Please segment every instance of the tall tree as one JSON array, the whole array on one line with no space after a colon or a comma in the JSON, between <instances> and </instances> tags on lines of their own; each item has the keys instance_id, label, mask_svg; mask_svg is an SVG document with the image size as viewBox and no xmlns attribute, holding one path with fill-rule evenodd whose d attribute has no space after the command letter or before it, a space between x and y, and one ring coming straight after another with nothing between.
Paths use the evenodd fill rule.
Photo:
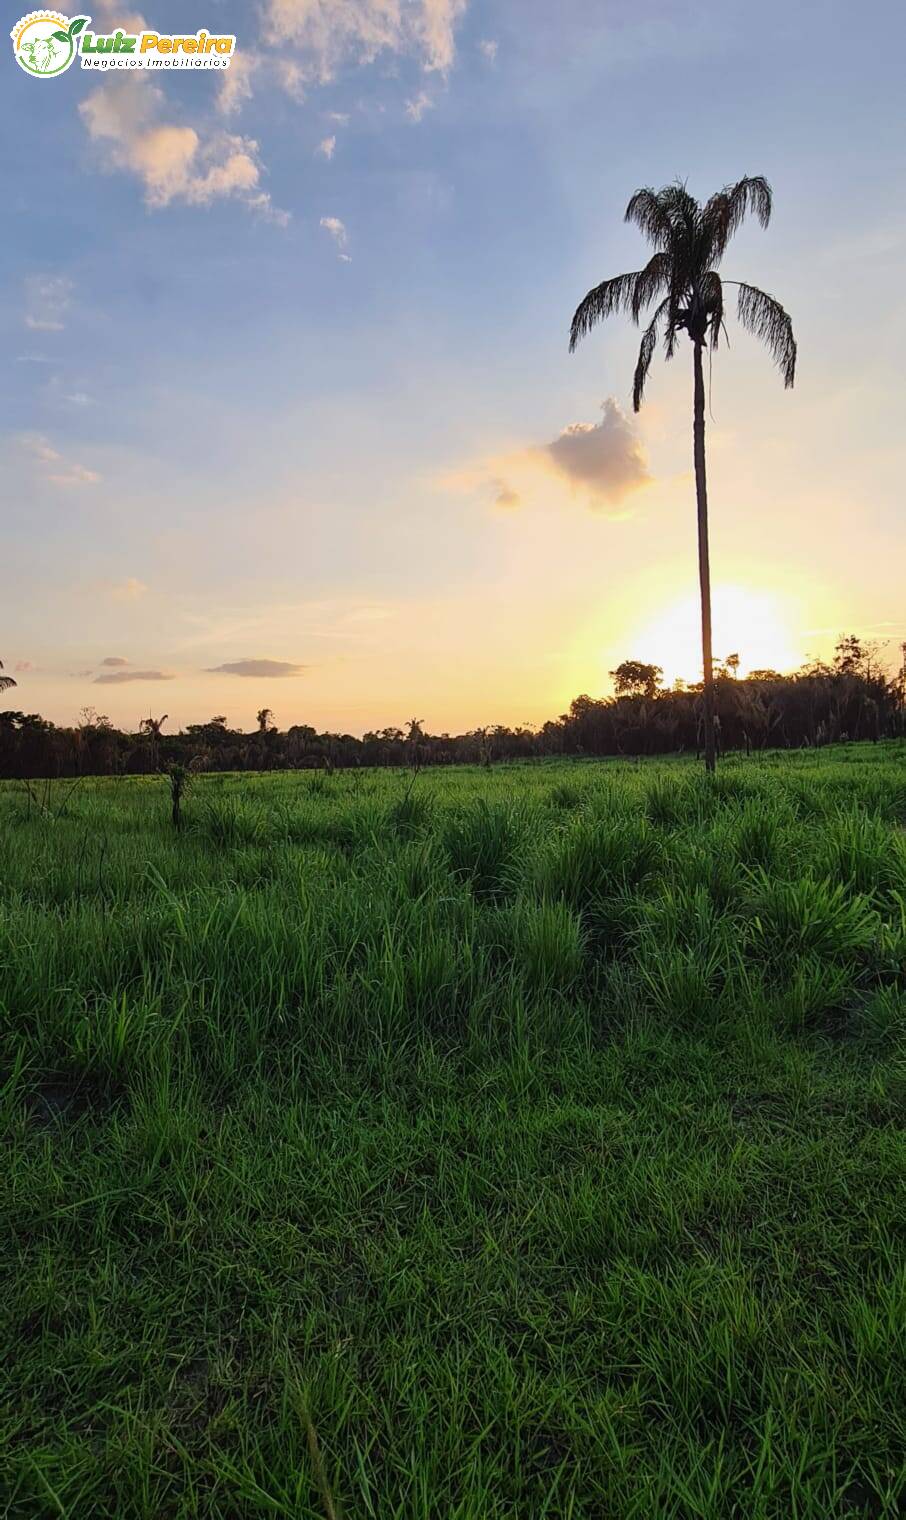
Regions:
<instances>
[{"instance_id":1,"label":"tall tree","mask_svg":"<svg viewBox=\"0 0 906 1520\"><path fill-rule=\"evenodd\" d=\"M158 770L159 746L163 723L167 721L168 715L164 714L157 720L150 713L147 718L141 718L139 725L139 733L148 739L152 770Z\"/></svg>"},{"instance_id":2,"label":"tall tree","mask_svg":"<svg viewBox=\"0 0 906 1520\"><path fill-rule=\"evenodd\" d=\"M0 693L17 685L16 681L12 677L4 675L0 675ZM0 671L3 671L3 662L0 660Z\"/></svg>"},{"instance_id":3,"label":"tall tree","mask_svg":"<svg viewBox=\"0 0 906 1520\"><path fill-rule=\"evenodd\" d=\"M767 345L789 389L794 383L797 350L790 317L774 298L751 284L725 280L717 271L730 240L751 211L766 228L772 211L772 191L763 176L746 177L716 193L702 206L680 182L656 191L649 187L637 190L628 203L624 220L637 225L655 249L644 269L610 278L588 292L573 316L569 351L601 320L623 310L637 323L653 301L659 301L642 338L633 384L633 410L639 410L650 365L659 338L663 338L666 359L672 359L680 333L685 331L693 345L693 436L697 507L703 667L704 747L706 768L711 772L715 763L714 702L705 434L705 392L703 356L706 345L716 351L724 324L724 285L738 287L737 314L741 324Z\"/></svg>"}]
</instances>

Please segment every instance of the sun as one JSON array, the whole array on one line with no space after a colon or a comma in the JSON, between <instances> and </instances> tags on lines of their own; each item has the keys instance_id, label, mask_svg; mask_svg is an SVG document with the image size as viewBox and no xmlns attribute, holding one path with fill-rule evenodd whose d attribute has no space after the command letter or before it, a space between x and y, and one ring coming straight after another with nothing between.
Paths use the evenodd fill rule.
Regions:
<instances>
[{"instance_id":1,"label":"sun","mask_svg":"<svg viewBox=\"0 0 906 1520\"><path fill-rule=\"evenodd\" d=\"M739 676L757 669L772 669L785 673L799 667L806 657L795 634L795 609L786 596L733 584L720 584L712 589L712 640L715 663L733 653L740 655ZM697 595L691 594L664 608L640 627L629 642L634 658L661 665L668 686L678 679L689 683L702 678L700 602Z\"/></svg>"}]
</instances>

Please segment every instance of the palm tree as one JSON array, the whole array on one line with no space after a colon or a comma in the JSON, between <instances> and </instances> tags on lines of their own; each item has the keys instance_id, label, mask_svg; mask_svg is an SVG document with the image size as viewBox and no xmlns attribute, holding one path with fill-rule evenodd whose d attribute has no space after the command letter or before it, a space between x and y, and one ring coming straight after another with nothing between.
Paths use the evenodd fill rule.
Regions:
<instances>
[{"instance_id":1,"label":"palm tree","mask_svg":"<svg viewBox=\"0 0 906 1520\"><path fill-rule=\"evenodd\" d=\"M16 681L10 676L0 675L0 693L16 686ZM0 671L3 671L3 663L0 659Z\"/></svg>"},{"instance_id":2,"label":"palm tree","mask_svg":"<svg viewBox=\"0 0 906 1520\"><path fill-rule=\"evenodd\" d=\"M140 720L139 733L146 737L149 742L152 770L158 770L159 745L163 726L169 715L164 714L157 720L150 713L148 717Z\"/></svg>"},{"instance_id":3,"label":"palm tree","mask_svg":"<svg viewBox=\"0 0 906 1520\"><path fill-rule=\"evenodd\" d=\"M704 745L706 770L713 771L715 762L714 704L705 440L704 346L716 351L724 325L724 284L738 286L737 315L744 327L766 343L789 389L794 383L797 350L790 317L774 298L751 284L724 280L717 271L730 240L749 212L754 212L763 227L769 224L773 195L765 178L756 175L726 187L701 206L680 182L656 191L649 187L637 190L628 203L624 220L636 224L656 250L643 269L608 279L588 292L572 317L570 352L596 323L618 312L626 311L637 325L643 311L661 297L642 338L633 384L633 407L638 412L655 346L662 336L667 360L673 357L680 332L685 331L693 345L694 395L694 458L697 500L703 667Z\"/></svg>"}]
</instances>

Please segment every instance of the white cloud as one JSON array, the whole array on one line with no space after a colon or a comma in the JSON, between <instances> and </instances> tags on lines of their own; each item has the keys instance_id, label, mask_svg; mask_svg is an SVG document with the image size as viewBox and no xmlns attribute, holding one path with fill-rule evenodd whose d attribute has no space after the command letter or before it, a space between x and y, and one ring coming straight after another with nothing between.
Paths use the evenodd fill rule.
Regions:
<instances>
[{"instance_id":1,"label":"white cloud","mask_svg":"<svg viewBox=\"0 0 906 1520\"><path fill-rule=\"evenodd\" d=\"M194 128L161 120L164 94L158 87L133 77L104 84L78 106L91 138L109 146L113 166L135 174L143 184L146 203L155 210L177 201L204 206L220 198L236 196L252 210L282 225L288 220L288 214L273 208L269 194L259 188L262 169L255 140L220 131L203 138Z\"/></svg>"},{"instance_id":2,"label":"white cloud","mask_svg":"<svg viewBox=\"0 0 906 1520\"><path fill-rule=\"evenodd\" d=\"M326 83L344 62L370 63L383 52L414 56L426 70L448 72L455 58L455 27L466 8L467 0L265 0L265 30L276 41L292 42L304 60L307 77Z\"/></svg>"},{"instance_id":3,"label":"white cloud","mask_svg":"<svg viewBox=\"0 0 906 1520\"><path fill-rule=\"evenodd\" d=\"M282 58L275 61L275 73L279 84L286 94L297 104L304 103L306 96L307 75L305 69L293 59Z\"/></svg>"},{"instance_id":4,"label":"white cloud","mask_svg":"<svg viewBox=\"0 0 906 1520\"><path fill-rule=\"evenodd\" d=\"M64 318L69 308L74 287L72 280L63 275L45 274L34 274L25 279L23 321L30 330L52 332L62 331L65 325Z\"/></svg>"},{"instance_id":5,"label":"white cloud","mask_svg":"<svg viewBox=\"0 0 906 1520\"><path fill-rule=\"evenodd\" d=\"M564 429L545 451L557 471L569 481L573 488L587 492L591 505L616 504L633 491L648 483L650 477L644 451L632 424L612 396L602 403L602 419L600 423L574 423Z\"/></svg>"},{"instance_id":6,"label":"white cloud","mask_svg":"<svg viewBox=\"0 0 906 1520\"><path fill-rule=\"evenodd\" d=\"M478 48L481 53L489 63L495 63L498 52L498 41L491 39L481 39L478 44Z\"/></svg>"},{"instance_id":7,"label":"white cloud","mask_svg":"<svg viewBox=\"0 0 906 1520\"><path fill-rule=\"evenodd\" d=\"M434 107L434 99L425 91L420 91L417 96L407 101L405 107L407 117L414 123L420 122L426 111Z\"/></svg>"},{"instance_id":8,"label":"white cloud","mask_svg":"<svg viewBox=\"0 0 906 1520\"><path fill-rule=\"evenodd\" d=\"M645 451L632 424L612 396L602 403L602 419L598 424L581 422L568 425L552 443L527 446L441 474L437 482L442 488L488 499L500 508L545 507L568 495L576 497L592 510L616 517L625 515L624 500L651 481Z\"/></svg>"},{"instance_id":9,"label":"white cloud","mask_svg":"<svg viewBox=\"0 0 906 1520\"><path fill-rule=\"evenodd\" d=\"M334 155L336 144L336 135L331 135L323 139L318 145L316 151L329 161Z\"/></svg>"},{"instance_id":10,"label":"white cloud","mask_svg":"<svg viewBox=\"0 0 906 1520\"><path fill-rule=\"evenodd\" d=\"M217 100L217 108L223 116L237 114L246 101L252 97L252 79L261 66L262 60L260 54L247 50L240 50L235 53L230 62L230 66L223 75Z\"/></svg>"},{"instance_id":11,"label":"white cloud","mask_svg":"<svg viewBox=\"0 0 906 1520\"><path fill-rule=\"evenodd\" d=\"M340 260L344 262L351 262L350 256L345 252L348 242L348 237L345 225L339 218L330 216L320 218L320 226L328 232L335 242Z\"/></svg>"},{"instance_id":12,"label":"white cloud","mask_svg":"<svg viewBox=\"0 0 906 1520\"><path fill-rule=\"evenodd\" d=\"M349 124L350 118L348 113L332 111L326 114L326 119L330 120L338 125L345 126Z\"/></svg>"}]
</instances>

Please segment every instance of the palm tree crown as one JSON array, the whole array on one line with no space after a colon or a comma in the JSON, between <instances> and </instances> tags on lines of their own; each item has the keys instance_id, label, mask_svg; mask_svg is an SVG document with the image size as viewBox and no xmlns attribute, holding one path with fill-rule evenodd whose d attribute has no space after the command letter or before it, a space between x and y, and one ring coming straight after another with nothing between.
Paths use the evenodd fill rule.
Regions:
<instances>
[{"instance_id":1,"label":"palm tree crown","mask_svg":"<svg viewBox=\"0 0 906 1520\"><path fill-rule=\"evenodd\" d=\"M797 351L789 315L772 296L752 285L722 279L717 270L732 236L751 211L766 228L772 209L772 191L764 176L746 177L718 192L702 206L680 182L656 191L649 187L638 190L629 201L624 219L637 225L655 249L644 269L610 278L588 292L573 316L570 337L571 352L596 323L623 310L637 323L651 303L661 297L642 338L633 384L633 410L640 408L648 372L659 336L664 339L666 359L673 358L678 334L685 330L693 342L717 348L724 325L724 284L738 285L737 314L743 326L767 344L788 389L794 382Z\"/></svg>"}]
</instances>

